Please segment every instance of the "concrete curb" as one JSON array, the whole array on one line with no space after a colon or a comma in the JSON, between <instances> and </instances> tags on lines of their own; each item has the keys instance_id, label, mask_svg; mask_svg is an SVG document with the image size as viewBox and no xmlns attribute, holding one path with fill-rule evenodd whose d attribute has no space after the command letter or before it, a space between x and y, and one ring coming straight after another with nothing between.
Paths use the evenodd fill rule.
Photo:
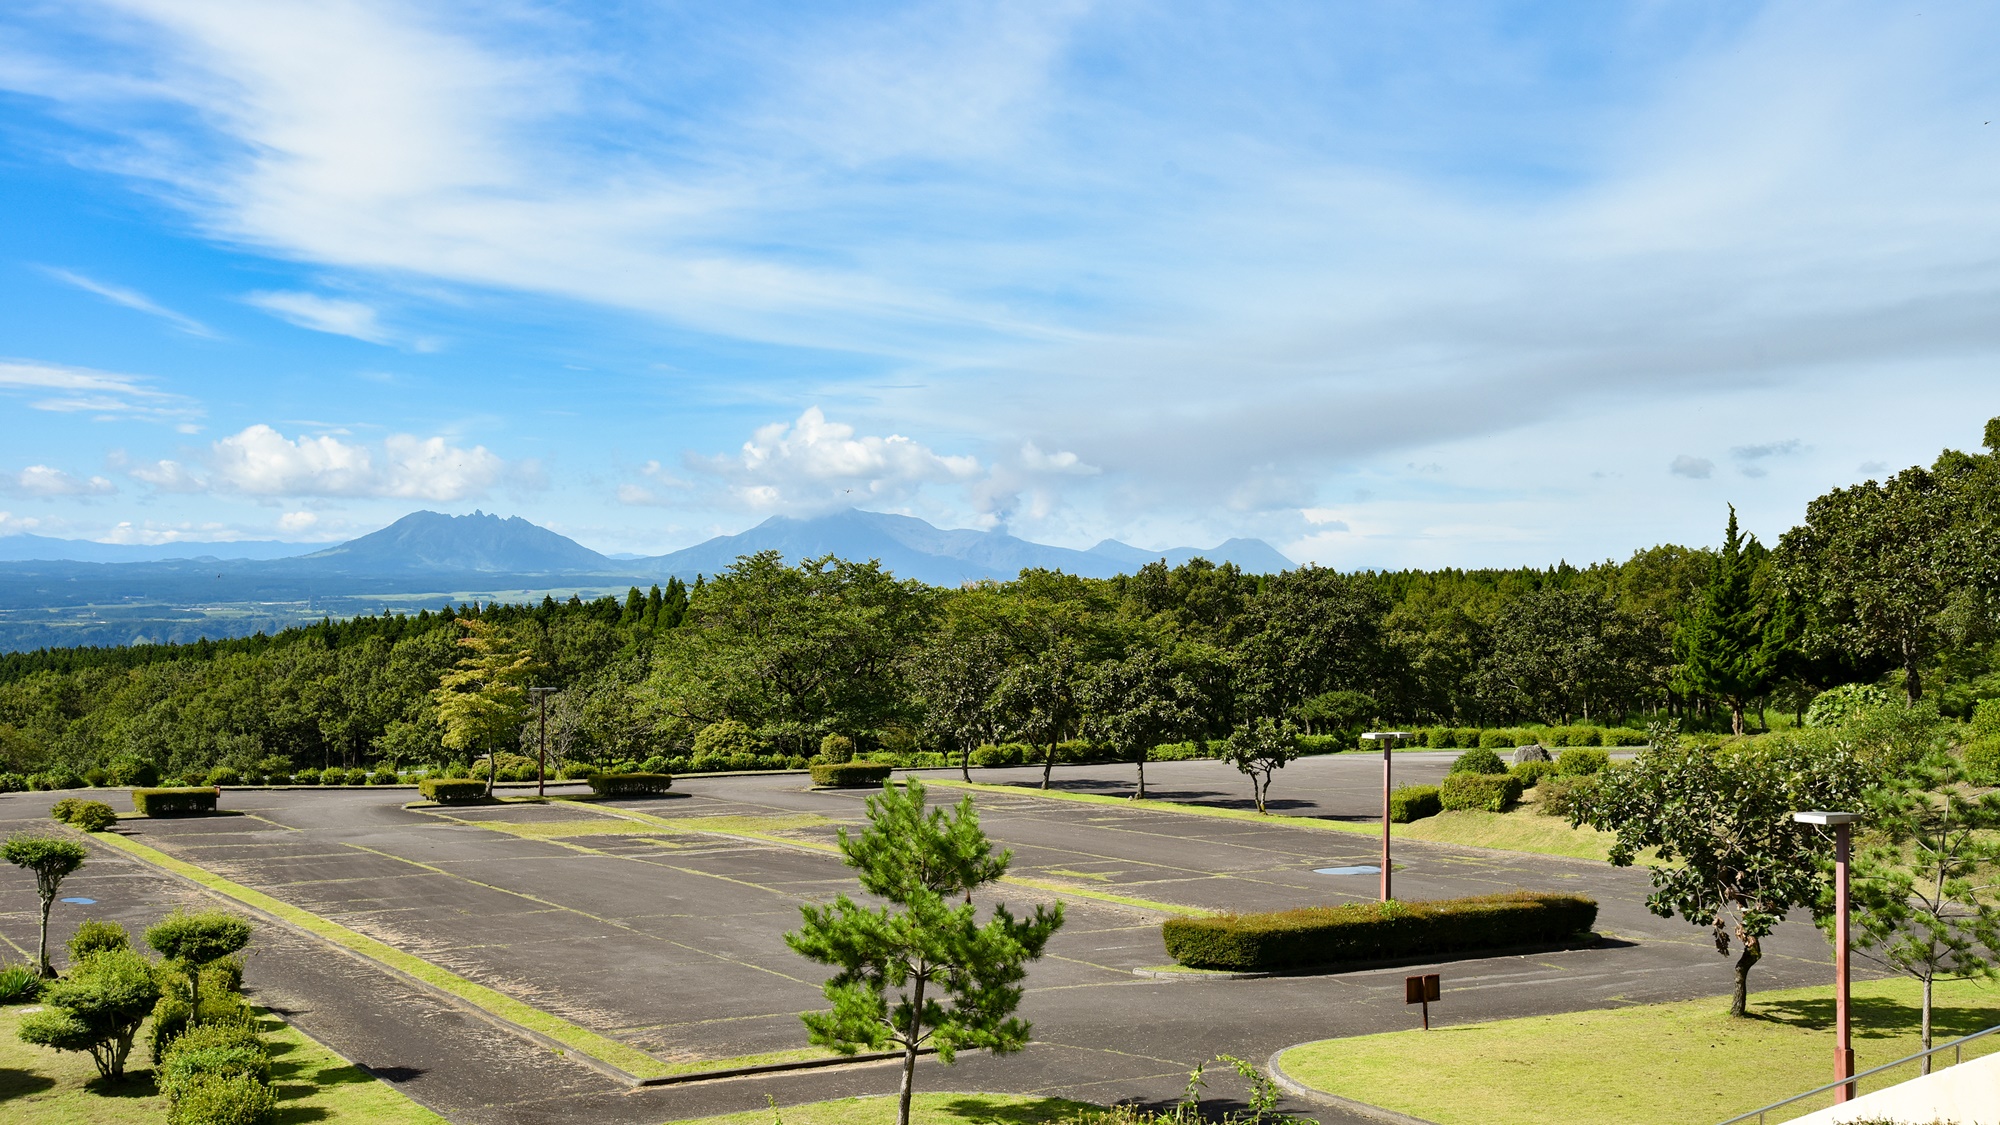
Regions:
<instances>
[{"instance_id":1,"label":"concrete curb","mask_svg":"<svg viewBox=\"0 0 2000 1125\"><path fill-rule=\"evenodd\" d=\"M1391 1125L1435 1125L1435 1123L1396 1111L1321 1091L1302 1083L1285 1073L1279 1063L1281 1056L1293 1047L1287 1047L1273 1054L1267 1063L1266 1070L1275 1084L1289 1094L1306 1101L1365 1117Z\"/></svg>"}]
</instances>

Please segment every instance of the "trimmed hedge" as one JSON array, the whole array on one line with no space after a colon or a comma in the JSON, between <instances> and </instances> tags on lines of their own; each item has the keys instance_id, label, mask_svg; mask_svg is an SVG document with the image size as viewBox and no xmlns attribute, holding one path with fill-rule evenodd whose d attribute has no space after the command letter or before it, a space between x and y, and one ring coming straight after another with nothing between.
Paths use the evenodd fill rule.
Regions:
<instances>
[{"instance_id":1,"label":"trimmed hedge","mask_svg":"<svg viewBox=\"0 0 2000 1125\"><path fill-rule=\"evenodd\" d=\"M1508 774L1453 773L1447 776L1440 788L1440 801L1445 811L1475 810L1479 811L1502 812L1519 800L1523 790L1522 781Z\"/></svg>"},{"instance_id":2,"label":"trimmed hedge","mask_svg":"<svg viewBox=\"0 0 2000 1125\"><path fill-rule=\"evenodd\" d=\"M596 773L589 776L587 781L594 794L601 796L647 795L663 793L670 789L672 782L671 774L646 772L625 773Z\"/></svg>"},{"instance_id":3,"label":"trimmed hedge","mask_svg":"<svg viewBox=\"0 0 2000 1125\"><path fill-rule=\"evenodd\" d=\"M1514 892L1429 902L1356 903L1279 912L1171 919L1162 926L1167 951L1178 963L1193 968L1240 972L1290 969L1560 942L1590 931L1599 909L1595 900L1575 895Z\"/></svg>"},{"instance_id":4,"label":"trimmed hedge","mask_svg":"<svg viewBox=\"0 0 2000 1125\"><path fill-rule=\"evenodd\" d=\"M214 788L185 787L181 788L135 788L130 792L134 808L140 816L157 817L215 812L219 794Z\"/></svg>"},{"instance_id":5,"label":"trimmed hedge","mask_svg":"<svg viewBox=\"0 0 2000 1125\"><path fill-rule=\"evenodd\" d=\"M116 815L111 806L102 802L68 798L56 801L50 812L53 818L86 832L94 832L106 830L116 823Z\"/></svg>"},{"instance_id":6,"label":"trimmed hedge","mask_svg":"<svg viewBox=\"0 0 2000 1125\"><path fill-rule=\"evenodd\" d=\"M1593 775L1603 772L1610 764L1609 754L1601 749L1589 747L1573 747L1562 752L1556 759L1556 772L1563 776L1578 776Z\"/></svg>"},{"instance_id":7,"label":"trimmed hedge","mask_svg":"<svg viewBox=\"0 0 2000 1125\"><path fill-rule=\"evenodd\" d=\"M1407 823L1437 815L1442 809L1439 787L1423 785L1399 787L1391 793L1389 800L1390 820L1395 823Z\"/></svg>"},{"instance_id":8,"label":"trimmed hedge","mask_svg":"<svg viewBox=\"0 0 2000 1125\"><path fill-rule=\"evenodd\" d=\"M885 763L861 761L841 763L818 763L809 767L814 785L829 787L873 787L882 784L889 776L894 767Z\"/></svg>"},{"instance_id":9,"label":"trimmed hedge","mask_svg":"<svg viewBox=\"0 0 2000 1125\"><path fill-rule=\"evenodd\" d=\"M439 804L468 804L480 802L487 797L487 784L482 780L458 778L427 778L419 783L419 791L422 796Z\"/></svg>"},{"instance_id":10,"label":"trimmed hedge","mask_svg":"<svg viewBox=\"0 0 2000 1125\"><path fill-rule=\"evenodd\" d=\"M1508 771L1510 775L1519 781L1524 789L1536 787L1543 778L1557 775L1557 766L1551 761L1528 761L1515 765Z\"/></svg>"}]
</instances>

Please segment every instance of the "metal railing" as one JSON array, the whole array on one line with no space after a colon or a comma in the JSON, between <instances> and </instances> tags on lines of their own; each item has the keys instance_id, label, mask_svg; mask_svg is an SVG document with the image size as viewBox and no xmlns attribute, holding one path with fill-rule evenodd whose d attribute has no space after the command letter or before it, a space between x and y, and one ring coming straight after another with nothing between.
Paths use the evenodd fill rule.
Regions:
<instances>
[{"instance_id":1,"label":"metal railing","mask_svg":"<svg viewBox=\"0 0 2000 1125\"><path fill-rule=\"evenodd\" d=\"M1862 1079L1950 1049L1954 1053L1953 1066L1962 1061L1962 1047L1971 1041L2000 1032L2000 1024L1869 1069L1856 1074L1847 1079L1830 1083L1726 1120L1718 1125L1734 1125L1755 1118L1759 1125L1763 1125L1767 1113L1798 1101L1831 1091L1846 1085L1857 1084Z\"/></svg>"}]
</instances>

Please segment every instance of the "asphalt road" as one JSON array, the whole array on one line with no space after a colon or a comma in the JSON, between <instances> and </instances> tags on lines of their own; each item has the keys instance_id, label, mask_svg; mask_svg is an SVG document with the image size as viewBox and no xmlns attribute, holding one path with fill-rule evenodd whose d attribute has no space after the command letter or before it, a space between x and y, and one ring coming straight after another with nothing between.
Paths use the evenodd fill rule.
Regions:
<instances>
[{"instance_id":1,"label":"asphalt road","mask_svg":"<svg viewBox=\"0 0 2000 1125\"><path fill-rule=\"evenodd\" d=\"M120 823L133 838L391 944L665 1060L718 1058L805 1045L797 1013L821 1006L822 971L783 945L800 905L856 888L837 856L808 848L862 818L865 793L810 790L799 775L681 779L672 796L620 804L703 832L611 822L587 805L517 805L438 814L402 809L409 791L239 791L223 799L241 817ZM1093 1101L1173 1101L1192 1065L1224 1052L1259 1061L1291 1042L1412 1027L1400 980L1426 967L1245 981L1164 981L1135 976L1131 969L1166 962L1155 913L1011 884L992 897L1018 905L1065 897L1067 924L1030 975L1021 1013L1034 1023L1035 1043L1015 1057L966 1056L952 1069L925 1062L919 1088L1047 1093ZM498 1123L587 1120L639 1125L820 1097L894 1091L895 1069L878 1064L630 1091L307 936L265 927L254 948L247 984L300 1027L457 1122ZM1370 835L983 792L974 799L988 834L1014 852L1013 874L1044 884L1205 908L1266 909L1374 896L1374 876L1320 876L1314 869L1373 861ZM1645 912L1646 875L1588 862L1397 841L1397 895L1414 900L1522 888L1585 892L1602 903L1599 928L1615 938L1599 949L1445 963L1435 1022L1451 1023L1724 993L1730 972L1700 929ZM196 892L145 865L102 847L64 889L97 905L58 908L58 938L84 917L115 917L135 929ZM1292 815L1365 819L1379 810L1380 759L1350 755L1300 760L1281 774L1272 796ZM1752 979L1762 989L1826 980L1826 942L1807 924L1781 926ZM1151 767L1152 796L1203 803L1248 804L1248 785L1226 765L1198 761ZM0 939L33 949L33 884L14 869L0 872ZM1058 769L1064 788L1129 793L1130 766ZM0 796L0 829L43 818L54 794ZM1397 774L1418 781L1441 776L1451 754L1397 754ZM1039 780L1039 771L977 771L977 780ZM1210 1087L1230 1097L1233 1079Z\"/></svg>"}]
</instances>

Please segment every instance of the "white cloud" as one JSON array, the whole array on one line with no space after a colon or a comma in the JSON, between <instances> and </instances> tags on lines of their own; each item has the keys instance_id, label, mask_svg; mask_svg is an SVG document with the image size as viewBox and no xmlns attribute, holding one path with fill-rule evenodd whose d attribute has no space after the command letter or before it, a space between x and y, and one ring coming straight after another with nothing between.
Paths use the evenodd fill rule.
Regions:
<instances>
[{"instance_id":1,"label":"white cloud","mask_svg":"<svg viewBox=\"0 0 2000 1125\"><path fill-rule=\"evenodd\" d=\"M256 424L211 444L198 469L170 459L122 466L130 475L163 491L231 493L259 497L367 497L451 501L481 495L508 476L510 465L483 446L460 447L441 436L390 435L379 446L347 441L330 434L289 438L268 425ZM529 462L521 476L531 484L539 471Z\"/></svg>"},{"instance_id":2,"label":"white cloud","mask_svg":"<svg viewBox=\"0 0 2000 1125\"><path fill-rule=\"evenodd\" d=\"M975 457L941 455L904 435L857 436L854 426L829 421L817 406L806 409L795 422L775 423L759 428L736 455L688 456L688 468L723 479L748 507L763 510L819 510L849 506L874 506L904 502L927 483L971 481L979 475L981 466Z\"/></svg>"},{"instance_id":3,"label":"white cloud","mask_svg":"<svg viewBox=\"0 0 2000 1125\"><path fill-rule=\"evenodd\" d=\"M207 338L214 338L218 335L200 321L160 305L142 293L129 288L99 281L69 270L50 267L45 271L57 279L122 306L165 320L186 334Z\"/></svg>"},{"instance_id":4,"label":"white cloud","mask_svg":"<svg viewBox=\"0 0 2000 1125\"><path fill-rule=\"evenodd\" d=\"M310 530L319 522L320 516L313 511L299 510L284 513L278 520L278 527L281 532L293 534Z\"/></svg>"},{"instance_id":5,"label":"white cloud","mask_svg":"<svg viewBox=\"0 0 2000 1125\"><path fill-rule=\"evenodd\" d=\"M191 399L150 388L142 377L28 360L0 360L0 392L48 395L28 403L32 409L60 413L90 413L105 419L134 419L166 422L198 416L203 412Z\"/></svg>"},{"instance_id":6,"label":"white cloud","mask_svg":"<svg viewBox=\"0 0 2000 1125\"><path fill-rule=\"evenodd\" d=\"M315 331L349 337L371 343L386 345L394 343L394 337L379 322L377 310L370 306L353 300L323 297L303 292L274 291L250 293L244 298L248 303L280 317L293 325Z\"/></svg>"},{"instance_id":7,"label":"white cloud","mask_svg":"<svg viewBox=\"0 0 2000 1125\"><path fill-rule=\"evenodd\" d=\"M103 496L116 492L116 487L109 479L99 476L83 478L46 465L32 465L16 474L12 474L0 481L0 489L16 495L45 498Z\"/></svg>"},{"instance_id":8,"label":"white cloud","mask_svg":"<svg viewBox=\"0 0 2000 1125\"><path fill-rule=\"evenodd\" d=\"M1669 464L1669 472L1675 475L1691 479L1707 480L1712 476L1715 466L1713 461L1686 454L1679 454Z\"/></svg>"}]
</instances>

